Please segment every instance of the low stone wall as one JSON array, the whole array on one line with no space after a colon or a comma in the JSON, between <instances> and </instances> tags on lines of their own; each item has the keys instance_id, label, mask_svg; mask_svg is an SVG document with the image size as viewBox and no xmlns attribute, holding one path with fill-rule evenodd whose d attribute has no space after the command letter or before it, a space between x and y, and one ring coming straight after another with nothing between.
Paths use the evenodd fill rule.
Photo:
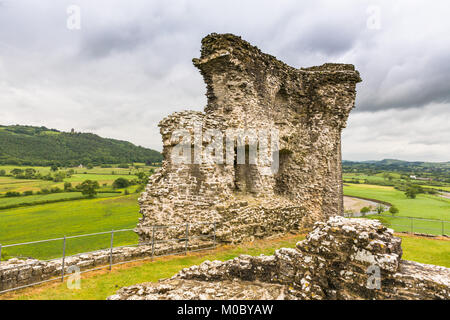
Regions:
<instances>
[{"instance_id":1,"label":"low stone wall","mask_svg":"<svg viewBox=\"0 0 450 320\"><path fill-rule=\"evenodd\" d=\"M163 280L158 283L149 283L123 288L108 299L114 300L126 299L298 299L450 299L450 268L441 267L402 260L401 239L394 236L392 230L385 227L378 221L359 219L350 219L336 216L329 219L326 223L318 222L312 232L294 248L285 248L277 250L274 255L253 257L246 255L227 261L207 261L199 265L184 269L170 279Z\"/></svg>"},{"instance_id":2,"label":"low stone wall","mask_svg":"<svg viewBox=\"0 0 450 320\"><path fill-rule=\"evenodd\" d=\"M61 277L62 271L62 259L47 261L32 259L22 260L15 258L0 263L0 292L3 291L29 285L54 278ZM66 257L64 265L66 275L69 267L75 266L79 267L81 271L90 269L101 266L107 266L110 262L110 249L95 252ZM113 264L145 258L150 258L152 255L152 245L141 245L136 247L128 247L116 248L113 250L112 259ZM166 243L160 243L155 245L154 252L154 257L170 254L185 252L185 241L180 242ZM189 250L198 250L204 248L212 247L212 241L198 241L189 242Z\"/></svg>"}]
</instances>

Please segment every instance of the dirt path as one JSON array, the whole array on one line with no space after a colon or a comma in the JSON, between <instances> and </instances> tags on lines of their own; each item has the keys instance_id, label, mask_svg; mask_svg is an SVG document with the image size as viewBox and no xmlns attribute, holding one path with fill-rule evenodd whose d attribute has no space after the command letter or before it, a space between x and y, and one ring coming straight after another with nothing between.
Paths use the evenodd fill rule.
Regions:
<instances>
[{"instance_id":1,"label":"dirt path","mask_svg":"<svg viewBox=\"0 0 450 320\"><path fill-rule=\"evenodd\" d=\"M438 195L444 198L450 199L450 193L448 192L442 192Z\"/></svg>"},{"instance_id":2,"label":"dirt path","mask_svg":"<svg viewBox=\"0 0 450 320\"><path fill-rule=\"evenodd\" d=\"M344 209L346 212L351 211L353 212L353 216L361 216L360 211L363 207L367 207L371 208L371 210L368 214L374 214L376 213L375 208L377 207L378 203L374 201L372 201L346 196L344 196Z\"/></svg>"}]
</instances>

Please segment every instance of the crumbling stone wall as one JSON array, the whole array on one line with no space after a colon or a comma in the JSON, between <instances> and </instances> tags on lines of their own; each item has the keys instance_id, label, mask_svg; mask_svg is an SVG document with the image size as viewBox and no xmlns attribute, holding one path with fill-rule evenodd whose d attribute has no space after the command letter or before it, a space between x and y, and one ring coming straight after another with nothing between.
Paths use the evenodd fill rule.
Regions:
<instances>
[{"instance_id":1,"label":"crumbling stone wall","mask_svg":"<svg viewBox=\"0 0 450 320\"><path fill-rule=\"evenodd\" d=\"M163 141L163 164L161 170L152 176L146 189L139 199L142 216L136 230L142 242L149 241L152 235L152 226L160 224L213 221L218 222L217 239L223 242L236 242L301 228L336 214L343 214L341 167L341 131L354 104L356 84L362 80L353 65L339 64L326 64L316 67L296 69L261 51L239 37L229 34L210 34L202 40L201 57L192 61L206 81L208 102L204 112L185 111L175 113L162 120L159 125ZM218 164L211 161L191 164L176 164L170 159L178 142L172 135L176 130L185 129L194 135L198 127L204 135L207 129L254 129L279 130L279 171L273 175L264 174L264 167L260 162L240 164L226 162ZM204 152L208 141L200 141ZM195 234L211 230L193 230ZM249 139L247 149L254 147Z\"/></svg>"},{"instance_id":2,"label":"crumbling stone wall","mask_svg":"<svg viewBox=\"0 0 450 320\"><path fill-rule=\"evenodd\" d=\"M62 273L62 267L63 263L62 259L56 259L48 261L35 259L21 259L13 258L6 261L0 262L0 291L8 290L37 283L51 279L60 278ZM138 259L151 258L153 253L155 257L169 254L184 253L186 248L184 242L170 242L168 243L158 243L153 247L150 245L143 245L135 247L121 247L113 249L112 258L112 264L128 261L132 261ZM82 271L91 269L95 267L106 266L110 263L110 249L66 257L64 264L64 271L67 276L71 267L77 267ZM189 250L195 251L207 248L211 248L211 241L203 239L196 239L189 242Z\"/></svg>"},{"instance_id":3,"label":"crumbling stone wall","mask_svg":"<svg viewBox=\"0 0 450 320\"><path fill-rule=\"evenodd\" d=\"M335 216L324 222L317 222L312 232L294 248L285 248L277 250L273 256L256 256L242 255L232 260L224 261L206 261L199 265L184 269L170 279L162 280L158 283L147 283L123 288L108 299L220 299L311 299L315 300L328 299L346 300L353 299L450 299L450 268L441 267L402 260L401 239L393 236L393 230L385 227L377 220L351 219Z\"/></svg>"}]
</instances>

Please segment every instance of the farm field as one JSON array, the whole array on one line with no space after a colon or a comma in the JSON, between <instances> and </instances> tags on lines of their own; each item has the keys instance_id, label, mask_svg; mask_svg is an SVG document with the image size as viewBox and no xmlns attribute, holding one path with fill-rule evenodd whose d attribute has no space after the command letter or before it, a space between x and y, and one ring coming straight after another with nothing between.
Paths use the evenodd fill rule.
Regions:
<instances>
[{"instance_id":1,"label":"farm field","mask_svg":"<svg viewBox=\"0 0 450 320\"><path fill-rule=\"evenodd\" d=\"M446 191L450 192L450 186L437 186L427 185L423 185L423 187L433 188Z\"/></svg>"},{"instance_id":2,"label":"farm field","mask_svg":"<svg viewBox=\"0 0 450 320\"><path fill-rule=\"evenodd\" d=\"M66 283L54 282L0 295L0 299L11 299L30 300L39 299L62 300L104 300L109 296L115 293L119 288L145 282L156 282L160 279L172 276L183 268L199 264L206 260L229 260L242 254L257 255L261 254L270 255L277 249L283 247L294 247L297 242L305 237L301 235L292 235L280 239L266 240L260 240L245 244L232 246L223 246L213 250L188 254L187 256L177 256L157 258L152 262L148 261L131 263L119 266L114 266L112 271L103 270L82 274L80 290L68 290ZM419 262L450 267L450 251L445 249L450 245L450 241L426 239L402 235L403 256L404 260L413 260Z\"/></svg>"},{"instance_id":3,"label":"farm field","mask_svg":"<svg viewBox=\"0 0 450 320\"><path fill-rule=\"evenodd\" d=\"M131 194L126 196L114 196L106 198L99 198L62 202L4 210L0 210L0 243L3 245L33 241L68 236L131 228L135 227L139 217L138 194ZM51 242L29 245L21 247L4 248L1 253L4 258L17 255L42 259L48 259L62 256L62 241ZM71 239L67 240L67 255L101 249L110 246L110 234L104 235ZM132 231L115 234L114 240L116 245L137 243L137 237Z\"/></svg>"},{"instance_id":4,"label":"farm field","mask_svg":"<svg viewBox=\"0 0 450 320\"><path fill-rule=\"evenodd\" d=\"M89 169L85 167L81 168L76 167L72 168L63 168L60 170L73 169L76 174L110 174L113 170L115 174L126 175L130 172L133 174L138 171L145 170L152 168L157 168L152 166L147 166L141 163L134 163L134 165L140 167L137 170L133 165L128 168L120 168L113 165L109 168L95 167ZM0 165L0 170L5 170L7 173L16 168L31 168L42 174L47 174L51 172L51 167L49 166L44 167L36 166L31 166L9 165Z\"/></svg>"},{"instance_id":5,"label":"farm field","mask_svg":"<svg viewBox=\"0 0 450 320\"><path fill-rule=\"evenodd\" d=\"M362 184L346 184L344 187L344 194L347 196L353 196L385 201L394 204L400 211L395 216L403 216L445 220L450 220L450 199L446 199L438 196L426 194L418 194L416 199L410 199L405 196L404 192L396 190L392 187L372 185Z\"/></svg>"},{"instance_id":6,"label":"farm field","mask_svg":"<svg viewBox=\"0 0 450 320\"><path fill-rule=\"evenodd\" d=\"M136 173L141 172L147 173L154 168L143 164L135 164L129 168L121 168L115 167L107 168L95 167L91 169L83 168L70 168L76 172L59 182L34 179L18 179L11 176L0 176L0 244L4 245L34 241L115 230L135 228L139 215L137 183L126 188L112 189L112 183L119 178L137 181ZM62 253L62 241L56 241L17 247L3 248L2 253L2 258L9 258L15 256L48 259L59 257ZM109 247L110 241L110 235L106 234L67 240L67 254L80 253ZM36 193L55 188L64 189L64 183L69 182L74 187L86 180L98 181L100 188L94 199L84 199L81 192L74 190L70 192ZM114 233L114 245L137 244L137 237L133 231ZM52 173L50 167L6 166L0 166L0 170L5 170L7 175L12 170L18 168L24 170L28 168L32 168L44 175ZM21 192L21 196L7 197L3 194L11 192ZM26 191L33 191L33 195L22 195ZM57 172L68 172L65 168L60 168Z\"/></svg>"},{"instance_id":7,"label":"farm field","mask_svg":"<svg viewBox=\"0 0 450 320\"><path fill-rule=\"evenodd\" d=\"M75 170L71 177L64 178L62 182L56 182L37 179L19 179L9 176L0 176L0 196L8 192L18 192L31 191L36 192L42 189L50 189L56 187L62 189L64 185L64 182L70 182L74 186L86 180L91 180L98 181L101 186L105 184L111 186L114 181L119 178L124 178L128 180L136 179L136 173L141 172L149 172L149 170L158 168L151 166L146 166L142 164L135 164L135 166L130 166L130 168L120 168L116 167L108 168L95 167L91 169L83 168L74 168L60 169L60 171ZM46 175L52 172L49 167L1 165L0 170L5 170L8 175L12 170L17 168L22 169L32 168L41 174ZM0 199L0 206L1 204L1 197Z\"/></svg>"},{"instance_id":8,"label":"farm field","mask_svg":"<svg viewBox=\"0 0 450 320\"><path fill-rule=\"evenodd\" d=\"M53 187L57 187L62 188L63 186L63 182L56 183L52 181L37 180L31 179L15 179L11 177L0 177L0 195L10 191L18 192L31 191L38 191L42 189L48 189Z\"/></svg>"},{"instance_id":9,"label":"farm field","mask_svg":"<svg viewBox=\"0 0 450 320\"><path fill-rule=\"evenodd\" d=\"M0 209L5 206L13 205L18 204L28 204L36 202L45 201L50 201L64 199L78 198L83 197L81 192L63 192L61 193L57 193L41 195L34 195L18 197L8 197L0 198ZM100 193L96 196L102 198L108 197L115 196L119 195L116 193Z\"/></svg>"},{"instance_id":10,"label":"farm field","mask_svg":"<svg viewBox=\"0 0 450 320\"><path fill-rule=\"evenodd\" d=\"M418 194L415 199L408 199L403 192L397 190L392 187L360 184L346 184L344 187L344 195L367 198L388 202L399 208L399 212L394 217L388 212L384 213L381 218L368 215L367 218L374 219L379 219L397 232L415 232L439 235L445 234L450 235L450 222L432 221L412 219L406 217L410 217L428 219L434 219L450 221L450 199L446 199L438 196L426 194Z\"/></svg>"}]
</instances>

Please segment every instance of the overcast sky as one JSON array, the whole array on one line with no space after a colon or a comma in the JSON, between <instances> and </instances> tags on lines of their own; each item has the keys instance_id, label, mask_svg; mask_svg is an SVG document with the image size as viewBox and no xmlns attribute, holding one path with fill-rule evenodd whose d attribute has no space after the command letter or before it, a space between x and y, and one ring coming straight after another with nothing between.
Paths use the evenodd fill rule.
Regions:
<instances>
[{"instance_id":1,"label":"overcast sky","mask_svg":"<svg viewBox=\"0 0 450 320\"><path fill-rule=\"evenodd\" d=\"M42 126L67 131L71 129L129 141L136 144L160 150L162 146L157 123L170 113L187 109L202 110L206 103L205 86L201 76L190 60L199 56L201 38L212 32L237 34L266 52L295 67L307 67L328 62L353 63L360 72L363 82L357 85L357 100L343 135L343 158L347 160L362 160L390 158L427 161L450 161L450 5L448 1L311 1L244 1L200 1L98 0L92 1L38 0L0 0L0 124L24 124ZM71 4L80 8L80 29L74 24L76 12L67 10Z\"/></svg>"}]
</instances>

